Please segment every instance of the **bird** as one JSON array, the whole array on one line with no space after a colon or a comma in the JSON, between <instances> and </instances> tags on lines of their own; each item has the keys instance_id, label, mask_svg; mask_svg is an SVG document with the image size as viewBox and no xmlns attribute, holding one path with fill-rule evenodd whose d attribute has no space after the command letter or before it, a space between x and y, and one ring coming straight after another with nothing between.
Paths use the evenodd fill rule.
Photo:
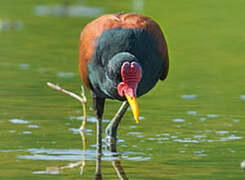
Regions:
<instances>
[{"instance_id":1,"label":"bird","mask_svg":"<svg viewBox=\"0 0 245 180\"><path fill-rule=\"evenodd\" d=\"M153 88L159 80L165 80L168 74L169 68L169 60L168 49L166 39L158 23L151 18L146 16L134 13L117 13L115 14L108 14L102 15L86 25L81 32L79 46L79 65L80 74L83 84L91 91L93 99L93 105L96 113L97 123L97 147L98 153L101 153L102 139L102 120L104 109L105 99L112 99L124 102L118 112L106 128L107 135L116 142L117 128L129 105L133 113L133 116L137 123L139 122L139 110L137 102L137 98L145 94Z\"/></svg>"}]
</instances>

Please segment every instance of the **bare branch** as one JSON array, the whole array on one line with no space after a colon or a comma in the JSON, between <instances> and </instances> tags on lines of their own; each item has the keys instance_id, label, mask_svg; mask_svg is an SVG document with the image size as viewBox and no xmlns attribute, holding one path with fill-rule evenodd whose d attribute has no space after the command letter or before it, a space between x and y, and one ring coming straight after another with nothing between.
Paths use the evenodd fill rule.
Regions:
<instances>
[{"instance_id":1,"label":"bare branch","mask_svg":"<svg viewBox=\"0 0 245 180\"><path fill-rule=\"evenodd\" d=\"M57 85L53 84L54 83L47 82L47 85L53 89L54 89L70 96L78 100L82 103L83 113L84 117L83 122L80 128L80 133L82 138L83 144L83 151L87 150L86 149L86 137L84 132L86 121L87 123L87 116L86 107L87 99L85 95L85 92L83 86L81 86L81 97L74 93L66 90ZM78 166L81 165L81 175L83 175L84 168L86 163L85 164L85 160L82 160L75 163L69 163L68 165L59 167L48 167L46 170L46 172L51 173L59 173L60 170L68 168L73 168Z\"/></svg>"},{"instance_id":2,"label":"bare branch","mask_svg":"<svg viewBox=\"0 0 245 180\"><path fill-rule=\"evenodd\" d=\"M47 82L47 85L53 89L54 89L63 93L64 94L66 94L78 100L82 103L86 103L87 101L84 93L84 89L82 87L82 94L81 92L82 97L81 97L76 94L71 92L64 89L59 86L49 82Z\"/></svg>"}]
</instances>

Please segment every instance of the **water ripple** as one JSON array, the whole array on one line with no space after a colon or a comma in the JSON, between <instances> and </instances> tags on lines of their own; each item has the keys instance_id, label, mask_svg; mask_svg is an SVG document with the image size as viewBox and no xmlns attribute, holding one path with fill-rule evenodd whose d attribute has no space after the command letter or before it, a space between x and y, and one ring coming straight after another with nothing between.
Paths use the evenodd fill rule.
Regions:
<instances>
[{"instance_id":1,"label":"water ripple","mask_svg":"<svg viewBox=\"0 0 245 180\"><path fill-rule=\"evenodd\" d=\"M104 13L104 8L98 7L80 6L73 6L65 5L59 4L61 5L55 5L51 6L45 5L40 5L36 6L34 10L36 15L41 16L59 16L78 17L96 17Z\"/></svg>"},{"instance_id":2,"label":"water ripple","mask_svg":"<svg viewBox=\"0 0 245 180\"><path fill-rule=\"evenodd\" d=\"M181 118L177 118L172 120L174 122L179 122L177 123L181 122L185 122L185 120Z\"/></svg>"},{"instance_id":3,"label":"water ripple","mask_svg":"<svg viewBox=\"0 0 245 180\"><path fill-rule=\"evenodd\" d=\"M88 160L96 160L96 150L89 150L83 151L79 149L47 149L43 148L41 149L32 148L25 150L21 150L24 152L31 153L28 155L20 155L16 157L20 159L37 160L46 160L67 161ZM121 156L123 159L137 161L145 161L150 159L152 158L142 152L139 152L127 151L123 153L122 152ZM102 160L109 161L115 160L119 160L120 158L119 156L115 156L115 153L113 153L109 151L104 151L103 154ZM0 152L12 152L10 151L4 150L0 150ZM20 150L19 150L17 151L22 151Z\"/></svg>"},{"instance_id":4,"label":"water ripple","mask_svg":"<svg viewBox=\"0 0 245 180\"><path fill-rule=\"evenodd\" d=\"M57 75L58 77L63 78L72 78L76 75L72 72L58 72Z\"/></svg>"},{"instance_id":5,"label":"water ripple","mask_svg":"<svg viewBox=\"0 0 245 180\"><path fill-rule=\"evenodd\" d=\"M11 119L8 121L14 124L27 124L31 122L25 120L19 119Z\"/></svg>"},{"instance_id":6,"label":"water ripple","mask_svg":"<svg viewBox=\"0 0 245 180\"><path fill-rule=\"evenodd\" d=\"M97 118L93 116L87 116L87 122L96 123L97 122ZM82 120L85 118L82 116L70 116L70 118L68 119L73 120ZM103 123L107 123L111 121L109 120L102 120Z\"/></svg>"},{"instance_id":7,"label":"water ripple","mask_svg":"<svg viewBox=\"0 0 245 180\"><path fill-rule=\"evenodd\" d=\"M245 95L240 95L240 99L243 100L245 100Z\"/></svg>"},{"instance_id":8,"label":"water ripple","mask_svg":"<svg viewBox=\"0 0 245 180\"><path fill-rule=\"evenodd\" d=\"M189 95L185 94L180 96L183 98L181 99L194 99L198 96L197 95L193 94L187 94Z\"/></svg>"}]
</instances>

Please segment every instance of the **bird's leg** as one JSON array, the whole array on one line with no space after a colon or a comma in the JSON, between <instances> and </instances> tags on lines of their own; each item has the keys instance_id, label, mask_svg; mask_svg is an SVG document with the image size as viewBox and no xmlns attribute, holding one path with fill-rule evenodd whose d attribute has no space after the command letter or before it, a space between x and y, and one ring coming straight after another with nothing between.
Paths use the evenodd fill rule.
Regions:
<instances>
[{"instance_id":1,"label":"bird's leg","mask_svg":"<svg viewBox=\"0 0 245 180\"><path fill-rule=\"evenodd\" d=\"M114 168L120 180L128 180L128 179L124 170L121 164L120 160L114 160L113 162L112 160L112 165Z\"/></svg>"},{"instance_id":2,"label":"bird's leg","mask_svg":"<svg viewBox=\"0 0 245 180\"><path fill-rule=\"evenodd\" d=\"M97 145L97 153L100 154L102 153L102 119L98 118L97 121L97 135L96 139Z\"/></svg>"},{"instance_id":3,"label":"bird's leg","mask_svg":"<svg viewBox=\"0 0 245 180\"><path fill-rule=\"evenodd\" d=\"M94 180L102 180L101 165L101 154L97 154L96 161L96 170L94 176Z\"/></svg>"},{"instance_id":4,"label":"bird's leg","mask_svg":"<svg viewBox=\"0 0 245 180\"><path fill-rule=\"evenodd\" d=\"M87 150L86 149L86 141L87 143L86 137L84 132L86 123L87 122L87 118L86 105L87 101L84 90L83 86L81 86L81 96L83 100L82 102L83 116L83 120L82 124L80 128L80 134L82 138L83 147L83 151ZM81 173L82 175L83 171L85 165L85 161L84 159L81 167Z\"/></svg>"},{"instance_id":5,"label":"bird's leg","mask_svg":"<svg viewBox=\"0 0 245 180\"><path fill-rule=\"evenodd\" d=\"M117 130L118 126L123 116L127 110L129 106L127 101L124 101L118 111L110 122L106 128L106 133L107 147L110 151L115 152L116 152L116 146Z\"/></svg>"},{"instance_id":6,"label":"bird's leg","mask_svg":"<svg viewBox=\"0 0 245 180\"><path fill-rule=\"evenodd\" d=\"M83 150L84 153L86 150L86 141L87 143L86 137L84 131L85 130L80 128L80 134L82 138L83 146L82 150ZM85 160L81 160L80 173L80 175L83 175L85 164L86 166L86 160L84 159ZM84 123L83 123L84 125L86 124Z\"/></svg>"},{"instance_id":7,"label":"bird's leg","mask_svg":"<svg viewBox=\"0 0 245 180\"><path fill-rule=\"evenodd\" d=\"M96 112L97 122L97 139L96 137L97 141L97 154L101 154L102 150L102 118L104 110L104 106L105 100L104 98L97 97L95 94L93 97L94 108Z\"/></svg>"},{"instance_id":8,"label":"bird's leg","mask_svg":"<svg viewBox=\"0 0 245 180\"><path fill-rule=\"evenodd\" d=\"M84 90L83 86L81 86L81 96L83 100L82 103L83 115L84 119L83 117L83 122L80 128L80 131L84 131L86 122L87 122L87 118L86 105L87 101Z\"/></svg>"}]
</instances>

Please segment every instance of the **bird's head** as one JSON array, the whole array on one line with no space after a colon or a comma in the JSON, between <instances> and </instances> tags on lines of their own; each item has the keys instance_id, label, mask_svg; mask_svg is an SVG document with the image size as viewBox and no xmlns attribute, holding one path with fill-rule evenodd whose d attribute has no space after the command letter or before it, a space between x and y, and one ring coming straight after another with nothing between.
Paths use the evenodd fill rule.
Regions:
<instances>
[{"instance_id":1,"label":"bird's head","mask_svg":"<svg viewBox=\"0 0 245 180\"><path fill-rule=\"evenodd\" d=\"M119 95L126 98L133 112L134 117L137 123L139 122L139 118L138 105L136 99L137 95L136 92L137 88L142 76L142 72L141 67L138 63L134 61L132 62L127 62L127 61L123 63L121 67L121 74L122 82L119 83L117 87L117 88Z\"/></svg>"}]
</instances>

